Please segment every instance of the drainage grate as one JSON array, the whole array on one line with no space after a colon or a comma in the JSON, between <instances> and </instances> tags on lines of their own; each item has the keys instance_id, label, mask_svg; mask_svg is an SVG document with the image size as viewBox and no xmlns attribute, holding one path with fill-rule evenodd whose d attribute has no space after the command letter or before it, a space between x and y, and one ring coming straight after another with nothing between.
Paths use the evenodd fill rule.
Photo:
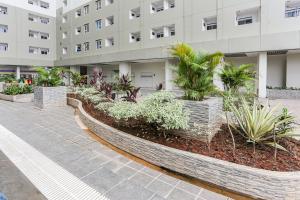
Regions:
<instances>
[{"instance_id":1,"label":"drainage grate","mask_svg":"<svg viewBox=\"0 0 300 200\"><path fill-rule=\"evenodd\" d=\"M0 148L3 152L35 186L47 199L52 200L109 200L109 199L92 188L51 160L8 130L4 127L0 125Z\"/></svg>"}]
</instances>

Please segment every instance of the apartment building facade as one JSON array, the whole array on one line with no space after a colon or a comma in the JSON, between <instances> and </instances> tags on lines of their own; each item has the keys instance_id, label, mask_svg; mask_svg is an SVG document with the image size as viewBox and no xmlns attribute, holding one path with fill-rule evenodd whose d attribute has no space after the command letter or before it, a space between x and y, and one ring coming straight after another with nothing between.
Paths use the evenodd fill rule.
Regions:
<instances>
[{"instance_id":1,"label":"apartment building facade","mask_svg":"<svg viewBox=\"0 0 300 200\"><path fill-rule=\"evenodd\" d=\"M5 44L8 44L8 51L0 51L0 70L10 65L21 66L21 71L24 66L38 65L47 66L66 66L85 74L91 75L94 69L102 70L106 79L111 82L114 77L120 74L130 74L135 84L145 88L154 88L161 83L169 90L175 89L172 81L174 74L172 67L174 62L169 50L170 46L180 42L186 42L199 51L221 51L225 53L227 60L237 64L252 63L256 65L257 75L257 86L259 95L265 98L267 86L278 87L295 87L300 88L300 66L300 0L172 0L60 0L56 1L42 0L24 0L22 8L16 6L20 2L7 4L12 0L0 0L0 8L5 7L12 12L19 13L12 16L0 15L0 24L8 27L11 34L0 33L0 47L6 49ZM51 23L38 25L27 20L29 13L48 18ZM38 10L32 11L30 6L39 6ZM48 41L38 37L47 37L46 33L50 34ZM47 56L42 50L49 49ZM30 52L43 52L32 55ZM29 48L38 46L38 50ZM31 38L26 36L37 35ZM30 34L30 30L35 32Z\"/></svg>"}]
</instances>

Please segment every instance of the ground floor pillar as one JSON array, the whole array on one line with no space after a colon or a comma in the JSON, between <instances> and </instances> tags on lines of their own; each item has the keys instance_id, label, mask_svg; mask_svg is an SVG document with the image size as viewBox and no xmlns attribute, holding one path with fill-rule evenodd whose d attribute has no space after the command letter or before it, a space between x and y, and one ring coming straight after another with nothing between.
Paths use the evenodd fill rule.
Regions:
<instances>
[{"instance_id":1,"label":"ground floor pillar","mask_svg":"<svg viewBox=\"0 0 300 200\"><path fill-rule=\"evenodd\" d=\"M258 54L257 69L257 88L258 96L261 98L266 98L267 96L267 63L268 65L267 58L267 52L262 52Z\"/></svg>"},{"instance_id":2,"label":"ground floor pillar","mask_svg":"<svg viewBox=\"0 0 300 200\"><path fill-rule=\"evenodd\" d=\"M16 80L19 80L21 76L20 67L21 66L16 66Z\"/></svg>"},{"instance_id":3,"label":"ground floor pillar","mask_svg":"<svg viewBox=\"0 0 300 200\"><path fill-rule=\"evenodd\" d=\"M131 64L129 63L120 63L119 66L119 75L120 77L124 75L129 75L127 76L131 77Z\"/></svg>"},{"instance_id":4,"label":"ground floor pillar","mask_svg":"<svg viewBox=\"0 0 300 200\"><path fill-rule=\"evenodd\" d=\"M173 68L172 70L173 65L171 64L170 60L166 60L165 63L165 90L170 91L172 91L174 89L174 85L173 80L174 82L173 72Z\"/></svg>"}]
</instances>

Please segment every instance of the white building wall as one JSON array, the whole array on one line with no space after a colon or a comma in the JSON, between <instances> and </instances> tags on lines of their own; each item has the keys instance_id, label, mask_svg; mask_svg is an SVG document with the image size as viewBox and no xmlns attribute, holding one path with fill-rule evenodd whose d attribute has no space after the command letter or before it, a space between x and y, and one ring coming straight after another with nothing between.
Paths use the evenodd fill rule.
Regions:
<instances>
[{"instance_id":1,"label":"white building wall","mask_svg":"<svg viewBox=\"0 0 300 200\"><path fill-rule=\"evenodd\" d=\"M286 55L278 55L276 56L269 56L268 59L268 67L267 80L267 84L268 86L277 87L285 87L286 83Z\"/></svg>"},{"instance_id":2,"label":"white building wall","mask_svg":"<svg viewBox=\"0 0 300 200\"><path fill-rule=\"evenodd\" d=\"M286 86L289 87L293 87L300 88L300 54L291 54L287 56L287 63L286 82Z\"/></svg>"}]
</instances>

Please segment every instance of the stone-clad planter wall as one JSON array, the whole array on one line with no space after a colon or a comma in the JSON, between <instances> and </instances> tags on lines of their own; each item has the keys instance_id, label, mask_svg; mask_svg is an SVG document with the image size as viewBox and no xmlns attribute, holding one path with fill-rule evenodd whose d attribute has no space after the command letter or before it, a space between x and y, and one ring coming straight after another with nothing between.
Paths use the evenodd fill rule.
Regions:
<instances>
[{"instance_id":1,"label":"stone-clad planter wall","mask_svg":"<svg viewBox=\"0 0 300 200\"><path fill-rule=\"evenodd\" d=\"M180 135L184 137L198 139L205 142L210 142L214 135L218 132L220 127L222 124L223 102L222 98L212 97L202 101L192 101L184 100L184 108L190 111L190 120L189 122L190 130L186 131L180 131ZM201 128L197 127L201 125ZM196 127L193 125L197 124Z\"/></svg>"},{"instance_id":2,"label":"stone-clad planter wall","mask_svg":"<svg viewBox=\"0 0 300 200\"><path fill-rule=\"evenodd\" d=\"M45 108L49 108L55 106L65 106L67 103L67 97L66 95L67 91L66 87L62 86L58 87L35 87L34 90L34 105L39 108L43 109Z\"/></svg>"},{"instance_id":3,"label":"stone-clad planter wall","mask_svg":"<svg viewBox=\"0 0 300 200\"><path fill-rule=\"evenodd\" d=\"M32 92L31 94L27 94L15 95L10 95L0 94L0 99L3 100L14 102L21 103L27 103L32 102L34 98L34 94Z\"/></svg>"},{"instance_id":4,"label":"stone-clad planter wall","mask_svg":"<svg viewBox=\"0 0 300 200\"><path fill-rule=\"evenodd\" d=\"M256 198L278 200L284 199L293 200L300 200L300 172L276 172L253 168L196 154L175 149L158 144L139 138L130 135L106 125L93 118L88 114L84 110L81 102L75 99L68 98L68 104L78 109L80 118L87 127L103 139L115 146L131 154L147 161L151 163L186 175L191 176L226 189L247 195Z\"/></svg>"},{"instance_id":5,"label":"stone-clad planter wall","mask_svg":"<svg viewBox=\"0 0 300 200\"><path fill-rule=\"evenodd\" d=\"M271 99L300 99L300 90L287 90L281 89L283 90L277 89L267 89L267 97Z\"/></svg>"},{"instance_id":6,"label":"stone-clad planter wall","mask_svg":"<svg viewBox=\"0 0 300 200\"><path fill-rule=\"evenodd\" d=\"M0 82L0 93L4 91L5 82L4 84L4 82Z\"/></svg>"}]
</instances>

